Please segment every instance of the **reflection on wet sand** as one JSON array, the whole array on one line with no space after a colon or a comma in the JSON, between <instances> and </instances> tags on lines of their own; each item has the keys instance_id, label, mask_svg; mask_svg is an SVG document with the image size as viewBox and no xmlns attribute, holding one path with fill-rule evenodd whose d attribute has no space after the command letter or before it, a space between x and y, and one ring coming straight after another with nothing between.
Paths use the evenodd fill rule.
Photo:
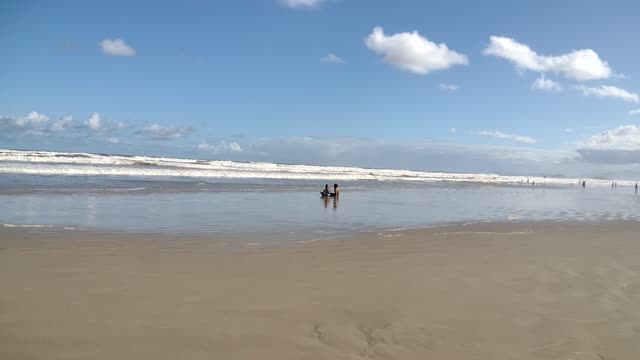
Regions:
<instances>
[{"instance_id":1,"label":"reflection on wet sand","mask_svg":"<svg viewBox=\"0 0 640 360\"><path fill-rule=\"evenodd\" d=\"M326 208L328 208L331 200L333 208L336 209L338 208L339 202L339 197L331 197L326 196L322 197L325 209Z\"/></svg>"}]
</instances>

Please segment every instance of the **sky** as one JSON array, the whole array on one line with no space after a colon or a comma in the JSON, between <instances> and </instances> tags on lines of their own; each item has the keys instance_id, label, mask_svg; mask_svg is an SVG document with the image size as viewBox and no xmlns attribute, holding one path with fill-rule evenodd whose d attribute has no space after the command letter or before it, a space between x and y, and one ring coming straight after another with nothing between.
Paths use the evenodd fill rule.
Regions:
<instances>
[{"instance_id":1,"label":"sky","mask_svg":"<svg viewBox=\"0 0 640 360\"><path fill-rule=\"evenodd\" d=\"M631 178L640 177L640 48L638 44L640 1L541 1L301 0L67 1L3 0L0 9L0 148L146 155L467 172Z\"/></svg>"}]
</instances>

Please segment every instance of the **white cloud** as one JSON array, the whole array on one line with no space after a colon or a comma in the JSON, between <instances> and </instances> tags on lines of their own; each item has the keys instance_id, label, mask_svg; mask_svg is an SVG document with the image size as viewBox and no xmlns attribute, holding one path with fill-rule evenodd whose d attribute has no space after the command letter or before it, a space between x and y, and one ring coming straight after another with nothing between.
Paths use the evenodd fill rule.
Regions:
<instances>
[{"instance_id":1,"label":"white cloud","mask_svg":"<svg viewBox=\"0 0 640 360\"><path fill-rule=\"evenodd\" d=\"M629 115L631 116L640 114L640 109L637 109L629 111Z\"/></svg>"},{"instance_id":2,"label":"white cloud","mask_svg":"<svg viewBox=\"0 0 640 360\"><path fill-rule=\"evenodd\" d=\"M448 91L456 91L458 88L458 86L454 84L450 84L442 83L440 84L439 85L440 89Z\"/></svg>"},{"instance_id":3,"label":"white cloud","mask_svg":"<svg viewBox=\"0 0 640 360\"><path fill-rule=\"evenodd\" d=\"M37 127L44 124L48 122L49 118L42 114L36 112L32 112L25 116L15 118L15 125L22 128L27 127Z\"/></svg>"},{"instance_id":4,"label":"white cloud","mask_svg":"<svg viewBox=\"0 0 640 360\"><path fill-rule=\"evenodd\" d=\"M513 141L532 144L538 142L534 138L527 136L514 135L510 134L503 133L499 131L480 131L478 135L492 137L500 139L512 140Z\"/></svg>"},{"instance_id":5,"label":"white cloud","mask_svg":"<svg viewBox=\"0 0 640 360\"><path fill-rule=\"evenodd\" d=\"M20 123L27 124L41 124L46 123L49 119L48 117L42 114L40 114L36 112L30 112L32 113L28 114L26 118L23 118L18 120L18 124L20 125Z\"/></svg>"},{"instance_id":6,"label":"white cloud","mask_svg":"<svg viewBox=\"0 0 640 360\"><path fill-rule=\"evenodd\" d=\"M624 101L637 103L640 102L640 96L636 93L630 92L624 89L613 86L603 85L599 87L593 87L577 86L576 88L582 92L586 96L591 96L604 97L615 98L620 99Z\"/></svg>"},{"instance_id":7,"label":"white cloud","mask_svg":"<svg viewBox=\"0 0 640 360\"><path fill-rule=\"evenodd\" d=\"M136 131L136 135L137 134L143 135L151 139L156 140L168 140L177 139L185 136L189 134L194 130L190 127L168 127L162 126L158 124L153 124Z\"/></svg>"},{"instance_id":8,"label":"white cloud","mask_svg":"<svg viewBox=\"0 0 640 360\"><path fill-rule=\"evenodd\" d=\"M243 151L242 146L238 142L232 141L226 141L222 140L214 144L210 144L203 140L197 147L198 150L203 151L214 153L238 153Z\"/></svg>"},{"instance_id":9,"label":"white cloud","mask_svg":"<svg viewBox=\"0 0 640 360\"><path fill-rule=\"evenodd\" d=\"M282 3L286 6L292 8L311 8L315 7L319 5L326 0L281 0Z\"/></svg>"},{"instance_id":10,"label":"white cloud","mask_svg":"<svg viewBox=\"0 0 640 360\"><path fill-rule=\"evenodd\" d=\"M544 75L540 75L534 82L532 86L535 89L537 89L545 91L553 91L557 92L562 91L562 87L559 83L554 81L550 79L546 79Z\"/></svg>"},{"instance_id":11,"label":"white cloud","mask_svg":"<svg viewBox=\"0 0 640 360\"><path fill-rule=\"evenodd\" d=\"M458 53L449 49L445 43L437 44L420 35L417 31L399 33L388 36L386 36L382 27L375 27L370 35L365 38L365 42L368 48L378 54L383 56L383 61L405 71L425 75L433 71L444 70L456 65L466 65L469 63L466 55Z\"/></svg>"},{"instance_id":12,"label":"white cloud","mask_svg":"<svg viewBox=\"0 0 640 360\"><path fill-rule=\"evenodd\" d=\"M640 164L640 127L633 125L625 125L612 130L608 130L592 136L584 141L581 148L577 150L583 160L591 163L608 164L617 164L624 165L627 170L632 170L628 164ZM635 176L639 176L640 174L635 174Z\"/></svg>"},{"instance_id":13,"label":"white cloud","mask_svg":"<svg viewBox=\"0 0 640 360\"><path fill-rule=\"evenodd\" d=\"M0 117L0 131L15 132L33 135L39 135L68 132L72 130L73 134L77 135L80 133L89 133L92 135L98 135L111 134L122 130L130 126L123 122L109 122L102 119L99 113L93 113L86 121L82 122L74 121L71 115L65 116L52 121L46 116L37 112L32 112L27 115L15 117Z\"/></svg>"},{"instance_id":14,"label":"white cloud","mask_svg":"<svg viewBox=\"0 0 640 360\"><path fill-rule=\"evenodd\" d=\"M455 134L457 131L457 129L455 128L450 128L449 131L451 134Z\"/></svg>"},{"instance_id":15,"label":"white cloud","mask_svg":"<svg viewBox=\"0 0 640 360\"><path fill-rule=\"evenodd\" d=\"M95 134L102 134L100 135L108 134L112 135L112 134L120 131L130 126L128 124L121 121L116 122L105 121L98 112L94 112L89 119L84 122L84 127L90 131Z\"/></svg>"},{"instance_id":16,"label":"white cloud","mask_svg":"<svg viewBox=\"0 0 640 360\"><path fill-rule=\"evenodd\" d=\"M50 131L55 132L59 132L63 131L68 127L72 125L73 119L72 121L72 116L66 116L61 118L50 125L49 129Z\"/></svg>"},{"instance_id":17,"label":"white cloud","mask_svg":"<svg viewBox=\"0 0 640 360\"><path fill-rule=\"evenodd\" d=\"M63 117L51 123L48 116L36 112L32 112L24 116L12 117L0 117L0 131L15 132L34 135L43 135L47 133L61 132L73 125L72 116L67 116Z\"/></svg>"},{"instance_id":18,"label":"white cloud","mask_svg":"<svg viewBox=\"0 0 640 360\"><path fill-rule=\"evenodd\" d=\"M345 62L342 58L338 56L333 53L331 53L326 56L321 58L321 61L324 62L331 63L340 64Z\"/></svg>"},{"instance_id":19,"label":"white cloud","mask_svg":"<svg viewBox=\"0 0 640 360\"><path fill-rule=\"evenodd\" d=\"M591 136L583 145L584 148L591 149L627 150L640 150L640 127L633 125L626 125Z\"/></svg>"},{"instance_id":20,"label":"white cloud","mask_svg":"<svg viewBox=\"0 0 640 360\"><path fill-rule=\"evenodd\" d=\"M24 116L0 116L0 132L15 132L36 133L40 133L44 131L49 120L47 116L34 111Z\"/></svg>"},{"instance_id":21,"label":"white cloud","mask_svg":"<svg viewBox=\"0 0 640 360\"><path fill-rule=\"evenodd\" d=\"M117 56L136 56L136 50L128 45L121 39L103 39L99 44L103 52L108 55Z\"/></svg>"},{"instance_id":22,"label":"white cloud","mask_svg":"<svg viewBox=\"0 0 640 360\"><path fill-rule=\"evenodd\" d=\"M98 131L100 130L102 125L101 122L100 114L96 112L97 113L93 113L89 119L85 121L84 125L88 128L93 131Z\"/></svg>"},{"instance_id":23,"label":"white cloud","mask_svg":"<svg viewBox=\"0 0 640 360\"><path fill-rule=\"evenodd\" d=\"M607 62L600 59L599 55L594 51L590 49L577 50L569 53L557 56L543 56L538 54L525 44L519 43L513 39L505 37L495 36L491 36L489 45L484 51L484 55L490 55L504 58L515 64L518 69L523 69L541 73L546 72L553 72L575 80L582 81L608 78L612 75L612 71Z\"/></svg>"},{"instance_id":24,"label":"white cloud","mask_svg":"<svg viewBox=\"0 0 640 360\"><path fill-rule=\"evenodd\" d=\"M59 118L53 122L46 116L35 111L23 116L0 116L0 135L4 134L13 134L37 136L47 135L65 137L72 136L95 136L104 137L105 141L112 143L120 142L118 137L133 125L120 121L107 121L97 112L93 113L86 121L77 121L70 115ZM155 124L142 128L138 126L131 130L135 133L143 135L151 139L175 139L186 135L194 130L190 127L163 127Z\"/></svg>"}]
</instances>

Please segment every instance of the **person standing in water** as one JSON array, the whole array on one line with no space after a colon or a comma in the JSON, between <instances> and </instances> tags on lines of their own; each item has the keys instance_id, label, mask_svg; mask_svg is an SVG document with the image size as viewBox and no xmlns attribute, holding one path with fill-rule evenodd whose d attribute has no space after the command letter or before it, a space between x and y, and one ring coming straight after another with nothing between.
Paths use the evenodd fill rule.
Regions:
<instances>
[{"instance_id":1,"label":"person standing in water","mask_svg":"<svg viewBox=\"0 0 640 360\"><path fill-rule=\"evenodd\" d=\"M325 184L325 187L323 191L322 190L322 195L324 196L328 196L330 195L330 191L328 185L329 184Z\"/></svg>"},{"instance_id":2,"label":"person standing in water","mask_svg":"<svg viewBox=\"0 0 640 360\"><path fill-rule=\"evenodd\" d=\"M339 197L340 191L338 184L334 184L334 191L332 195L336 197Z\"/></svg>"}]
</instances>

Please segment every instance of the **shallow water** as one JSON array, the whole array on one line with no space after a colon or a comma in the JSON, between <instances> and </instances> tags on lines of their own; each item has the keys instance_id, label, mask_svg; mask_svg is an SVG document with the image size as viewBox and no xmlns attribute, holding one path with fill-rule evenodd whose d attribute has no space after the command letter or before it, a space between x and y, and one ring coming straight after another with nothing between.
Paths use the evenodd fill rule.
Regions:
<instances>
[{"instance_id":1,"label":"shallow water","mask_svg":"<svg viewBox=\"0 0 640 360\"><path fill-rule=\"evenodd\" d=\"M490 221L537 220L640 220L640 199L631 187L606 188L508 186L444 184L410 184L395 182L356 181L341 183L342 195L340 199L321 199L319 193L324 184L291 180L218 180L155 178L128 178L4 175L0 177L0 220L1 224L54 226L135 232L244 234L249 233L276 233L294 237L330 237L341 234L382 229L415 228L447 224Z\"/></svg>"}]
</instances>

